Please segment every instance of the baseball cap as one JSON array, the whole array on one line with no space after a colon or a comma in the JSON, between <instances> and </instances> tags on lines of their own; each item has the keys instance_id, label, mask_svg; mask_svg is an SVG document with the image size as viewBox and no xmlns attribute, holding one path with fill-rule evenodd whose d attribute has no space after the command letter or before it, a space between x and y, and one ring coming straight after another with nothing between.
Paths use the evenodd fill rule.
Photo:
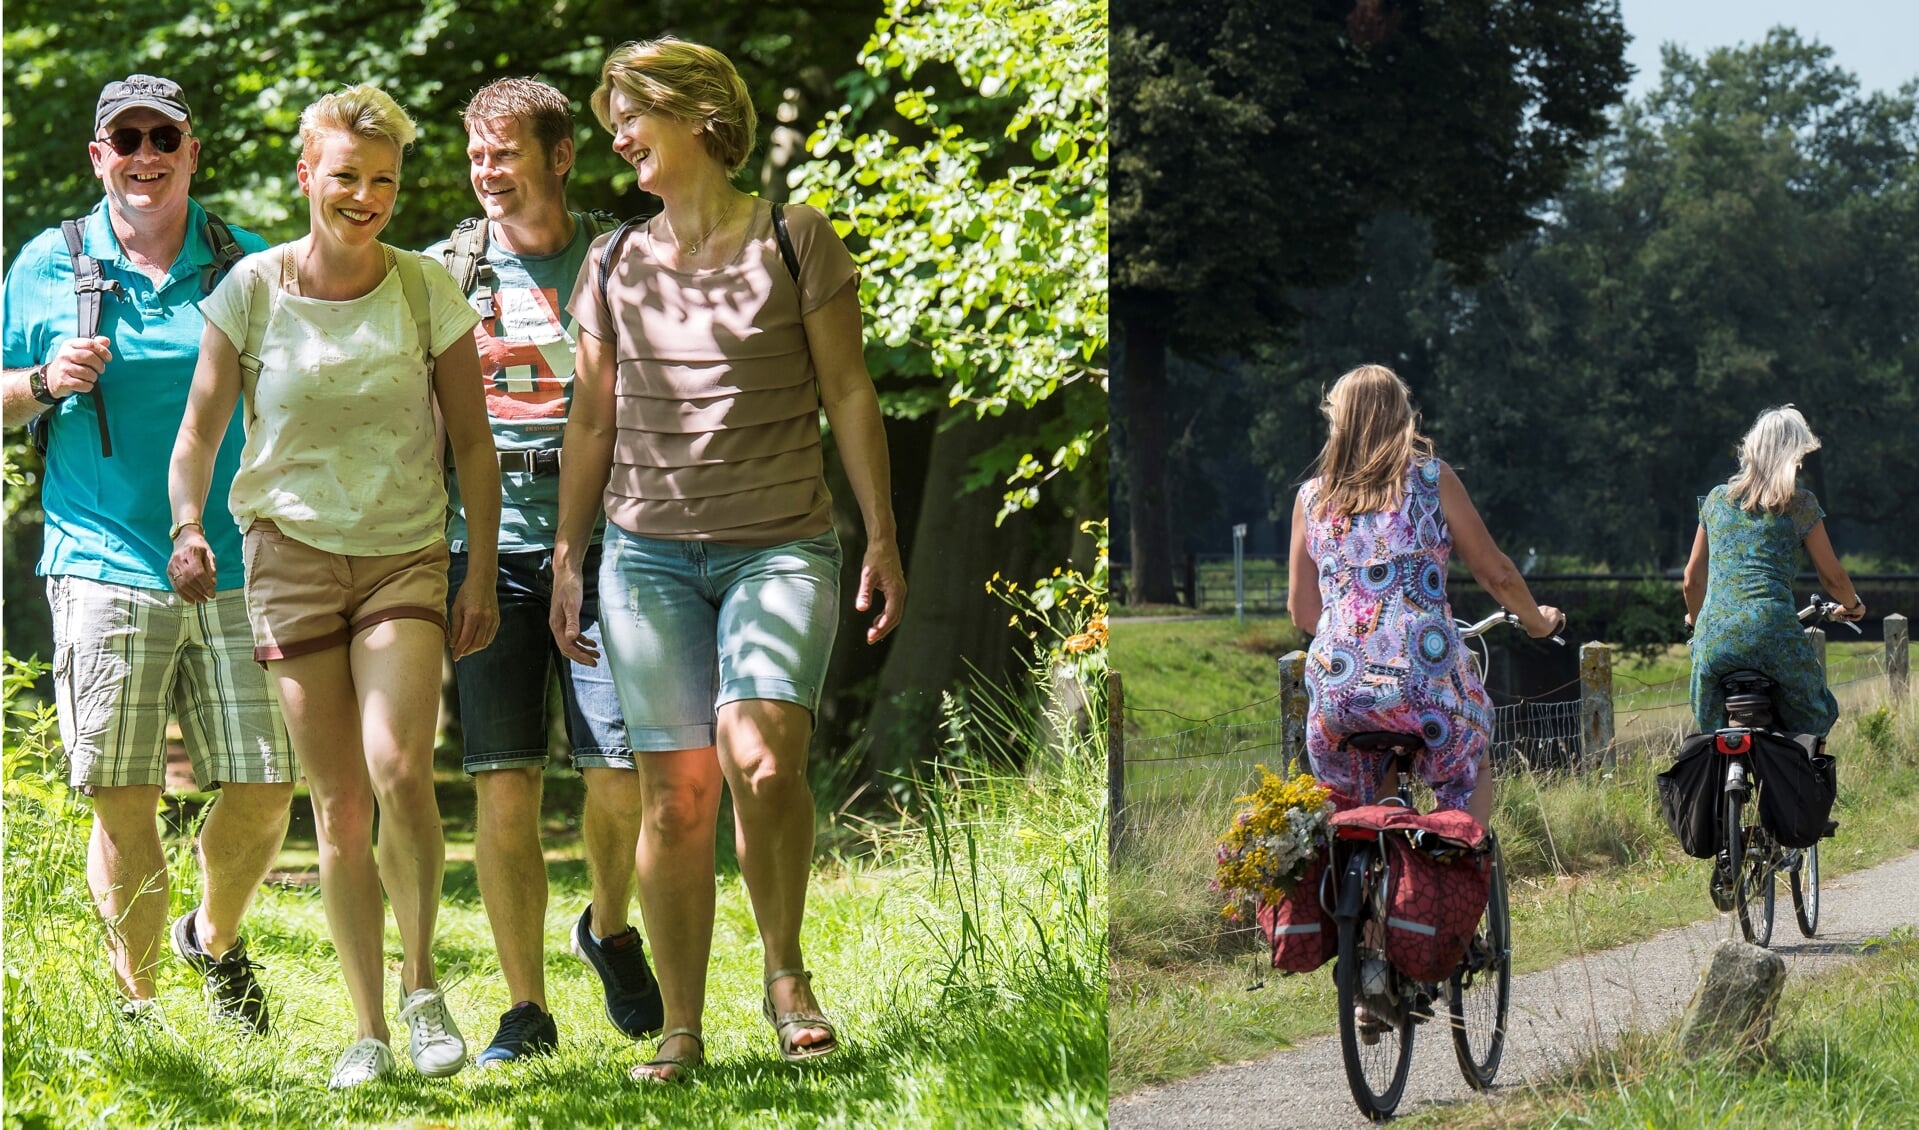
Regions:
<instances>
[{"instance_id":1,"label":"baseball cap","mask_svg":"<svg viewBox=\"0 0 1919 1130\"><path fill-rule=\"evenodd\" d=\"M132 74L125 79L110 82L102 89L97 106L94 127L96 132L107 122L125 110L138 107L153 109L180 123L189 123L191 114L180 86L169 79L143 74Z\"/></svg>"}]
</instances>

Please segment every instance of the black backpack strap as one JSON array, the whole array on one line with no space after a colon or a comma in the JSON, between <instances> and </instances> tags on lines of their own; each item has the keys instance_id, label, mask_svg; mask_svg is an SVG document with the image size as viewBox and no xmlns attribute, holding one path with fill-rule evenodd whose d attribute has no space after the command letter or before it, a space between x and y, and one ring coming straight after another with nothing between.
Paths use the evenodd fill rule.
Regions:
<instances>
[{"instance_id":1,"label":"black backpack strap","mask_svg":"<svg viewBox=\"0 0 1919 1130\"><path fill-rule=\"evenodd\" d=\"M90 339L98 335L103 293L124 296L124 289L118 281L106 279L97 260L83 252L85 218L63 220L61 228L73 265L78 313L77 337ZM97 418L103 457L111 457L112 449L101 385L97 381L89 395L93 401Z\"/></svg>"},{"instance_id":2,"label":"black backpack strap","mask_svg":"<svg viewBox=\"0 0 1919 1130\"><path fill-rule=\"evenodd\" d=\"M799 270L798 257L793 245L784 212L783 204L775 201L772 205L772 216L775 234L782 260L789 274L796 284L799 282Z\"/></svg>"},{"instance_id":3,"label":"black backpack strap","mask_svg":"<svg viewBox=\"0 0 1919 1130\"><path fill-rule=\"evenodd\" d=\"M641 226L650 219L650 215L641 214L631 217L621 222L616 228L604 248L598 265L597 278L598 295L601 306L608 308L610 318L610 306L608 296L609 281L613 262L619 257L623 244L635 228ZM617 347L618 323L614 319L612 326Z\"/></svg>"},{"instance_id":4,"label":"black backpack strap","mask_svg":"<svg viewBox=\"0 0 1919 1130\"><path fill-rule=\"evenodd\" d=\"M205 212L206 221L205 235L213 256L211 263L201 270L201 287L203 296L211 295L218 283L244 255L243 251L225 221L211 212Z\"/></svg>"}]
</instances>

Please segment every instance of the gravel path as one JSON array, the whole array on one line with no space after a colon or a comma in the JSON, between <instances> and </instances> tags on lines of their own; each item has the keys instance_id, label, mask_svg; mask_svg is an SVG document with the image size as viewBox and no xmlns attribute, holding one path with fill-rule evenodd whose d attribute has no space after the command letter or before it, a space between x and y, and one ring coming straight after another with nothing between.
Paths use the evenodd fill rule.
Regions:
<instances>
[{"instance_id":1,"label":"gravel path","mask_svg":"<svg viewBox=\"0 0 1919 1130\"><path fill-rule=\"evenodd\" d=\"M1624 1030L1658 1028L1676 1019L1690 998L1707 949L1738 930L1730 915L1720 915L1514 980L1505 1054L1495 1092L1557 1073L1600 1040L1608 1043ZM1369 1126L1352 1101L1341 1062L1337 1035L1317 1038L1249 1063L1215 1068L1177 1083L1138 1091L1111 1102L1111 1130L1156 1130L1179 1127L1261 1130ZM1818 938L1800 936L1784 880L1780 881L1772 949L1786 958L1791 978L1830 970L1855 955L1860 944L1900 926L1919 924L1919 853L1825 882ZM1398 1113L1475 1099L1459 1074L1441 1006L1440 1022L1419 1029L1410 1076Z\"/></svg>"}]
</instances>

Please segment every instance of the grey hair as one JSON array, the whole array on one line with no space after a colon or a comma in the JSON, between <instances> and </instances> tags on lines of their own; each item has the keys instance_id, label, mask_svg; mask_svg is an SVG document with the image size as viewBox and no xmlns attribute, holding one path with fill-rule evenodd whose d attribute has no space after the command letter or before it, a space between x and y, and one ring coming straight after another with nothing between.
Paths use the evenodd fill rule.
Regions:
<instances>
[{"instance_id":1,"label":"grey hair","mask_svg":"<svg viewBox=\"0 0 1919 1130\"><path fill-rule=\"evenodd\" d=\"M1738 451L1740 466L1727 485L1731 500L1750 512L1784 513L1796 493L1796 475L1805 456L1821 447L1821 442L1813 433L1800 411L1791 404L1764 410L1741 442Z\"/></svg>"}]
</instances>

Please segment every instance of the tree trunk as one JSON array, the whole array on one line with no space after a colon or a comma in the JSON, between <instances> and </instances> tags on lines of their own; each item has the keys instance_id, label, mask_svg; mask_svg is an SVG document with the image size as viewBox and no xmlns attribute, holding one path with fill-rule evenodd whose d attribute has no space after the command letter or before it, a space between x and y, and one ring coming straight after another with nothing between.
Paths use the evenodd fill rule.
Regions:
<instances>
[{"instance_id":1,"label":"tree trunk","mask_svg":"<svg viewBox=\"0 0 1919 1130\"><path fill-rule=\"evenodd\" d=\"M1002 492L990 486L960 496L957 492L974 456L1031 421L1009 414L975 421L970 405L944 409L928 455L926 489L910 543L916 548L908 565L909 597L906 618L897 632L879 679L865 733L866 765L873 778L927 761L937 752L942 694L973 678L1001 685L1020 668L1028 649L1025 640L1008 629L1009 609L985 589L994 573L1022 583L1066 559L1073 531L1053 508L1017 515L995 527ZM864 646L863 627L844 646Z\"/></svg>"},{"instance_id":2,"label":"tree trunk","mask_svg":"<svg viewBox=\"0 0 1919 1130\"><path fill-rule=\"evenodd\" d=\"M1164 330L1140 320L1125 325L1123 390L1128 474L1131 553L1130 601L1135 602L1174 604L1166 471L1167 434L1165 409L1167 340Z\"/></svg>"}]
</instances>

